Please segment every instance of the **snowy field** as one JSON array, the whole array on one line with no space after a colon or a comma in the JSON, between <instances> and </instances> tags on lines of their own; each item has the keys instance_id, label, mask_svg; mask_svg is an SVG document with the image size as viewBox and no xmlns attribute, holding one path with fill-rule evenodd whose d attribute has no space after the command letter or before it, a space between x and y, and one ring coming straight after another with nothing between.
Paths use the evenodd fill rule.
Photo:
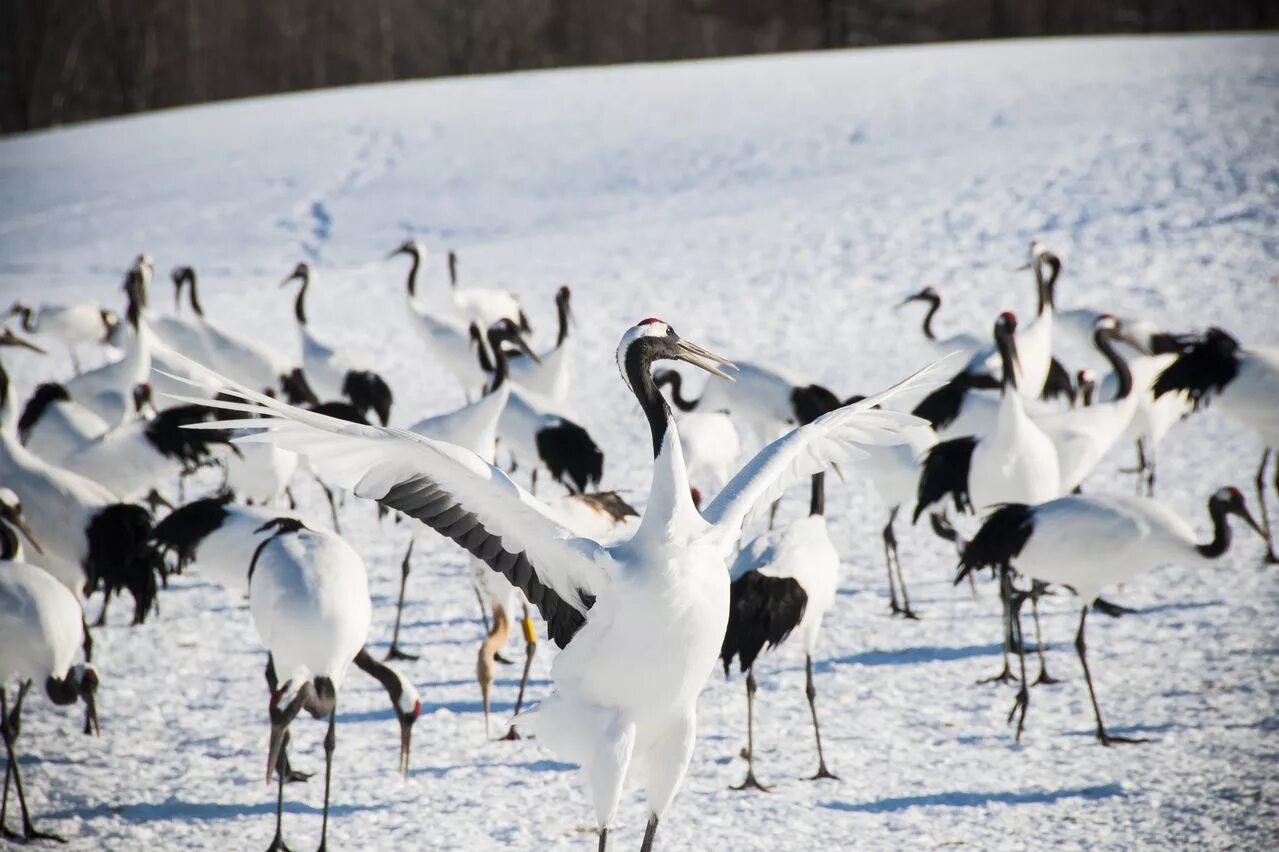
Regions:
<instances>
[{"instance_id":1,"label":"snowy field","mask_svg":"<svg viewBox=\"0 0 1279 852\"><path fill-rule=\"evenodd\" d=\"M891 306L927 283L946 294L939 330L985 332L1000 309L1034 312L1030 274L1014 272L1032 238L1046 239L1065 259L1058 306L1086 305L1146 316L1176 331L1218 322L1245 342L1279 343L1279 37L1039 41L848 52L393 84L171 111L0 140L0 300L92 298L121 305L120 277L137 252L198 269L206 313L295 351L291 294L276 285L303 258L319 270L309 301L314 327L369 357L393 384L399 426L462 402L459 390L427 358L404 318L405 262L382 259L407 236L459 253L462 282L504 285L530 305L539 348L554 340L553 290L571 282L580 331L574 404L607 453L604 484L642 505L650 469L646 426L613 367L613 348L627 325L653 314L714 351L785 366L844 395L877 389L926 363L916 312ZM904 566L921 622L889 617L879 534L886 512L856 473L832 485L828 508L843 562L840 596L826 623L816 678L829 764L842 781L803 782L816 766L798 648L765 656L758 666L757 770L772 794L730 792L744 774L745 708L742 681L712 677L700 701L698 744L684 788L657 835L661 849L976 848L1272 848L1279 819L1279 586L1256 537L1240 534L1230 555L1212 568L1166 567L1109 596L1141 614L1089 622L1094 675L1112 733L1152 737L1149 745L1101 748L1072 646L1076 605L1063 595L1044 605L1050 669L1065 682L1035 690L1021 746L1004 723L1013 690L974 683L999 669L999 610L993 584L953 588L954 555L924 528L899 524ZM192 575L162 592L159 617L130 629L122 605L97 635L102 739L78 735L79 714L31 700L20 743L36 822L73 838L72 849L259 849L271 839L275 788L262 783L268 730L262 654L243 602ZM396 776L397 728L381 687L356 673L341 694L330 841L339 849L595 849L592 811L571 770L533 742L486 742L473 670L482 627L459 549L422 530L406 613L407 646L423 655L405 668L423 695L409 780ZM1232 482L1250 495L1260 442L1211 413L1177 427L1161 447L1160 493L1207 536L1206 496ZM348 500L344 529L370 564L376 653L388 642L406 526L378 525L372 504ZM318 842L322 783L289 786L284 835L295 849ZM67 375L66 359L4 353L22 399L38 381ZM646 815L640 794L629 789L612 839L618 849L637 847ZM294 727L294 762L321 770L323 725L303 718ZM1126 445L1085 485L1090 491L1131 491ZM446 299L447 276L438 252L426 268L427 299ZM518 664L498 679L498 713L513 707ZM549 643L542 642L532 693L548 690ZM324 518L318 490L301 485L304 508ZM1061 355L1076 368L1088 355L1068 346ZM804 510L798 495L783 503L785 518ZM169 310L167 281L152 301Z\"/></svg>"}]
</instances>

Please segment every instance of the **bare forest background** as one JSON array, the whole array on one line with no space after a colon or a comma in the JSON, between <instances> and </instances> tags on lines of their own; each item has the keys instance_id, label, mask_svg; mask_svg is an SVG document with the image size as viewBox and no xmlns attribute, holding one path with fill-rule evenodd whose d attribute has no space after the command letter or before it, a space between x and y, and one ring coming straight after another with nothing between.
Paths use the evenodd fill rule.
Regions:
<instances>
[{"instance_id":1,"label":"bare forest background","mask_svg":"<svg viewBox=\"0 0 1279 852\"><path fill-rule=\"evenodd\" d=\"M1273 28L1279 25L1279 0L0 0L0 132L12 132L98 117L236 97L389 80L509 70L979 38Z\"/></svg>"}]
</instances>

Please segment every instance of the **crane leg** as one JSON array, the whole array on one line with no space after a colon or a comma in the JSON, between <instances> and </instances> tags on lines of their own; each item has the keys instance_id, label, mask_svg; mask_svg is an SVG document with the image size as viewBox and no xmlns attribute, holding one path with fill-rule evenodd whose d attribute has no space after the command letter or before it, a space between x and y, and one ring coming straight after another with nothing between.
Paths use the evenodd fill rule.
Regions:
<instances>
[{"instance_id":1,"label":"crane leg","mask_svg":"<svg viewBox=\"0 0 1279 852\"><path fill-rule=\"evenodd\" d=\"M746 777L741 784L730 789L737 790L755 789L767 793L769 789L760 783L753 772L753 760L755 752L753 744L753 701L757 686L752 669L747 671L746 687L748 706L748 743L746 756L748 763L748 769Z\"/></svg>"},{"instance_id":2,"label":"crane leg","mask_svg":"<svg viewBox=\"0 0 1279 852\"><path fill-rule=\"evenodd\" d=\"M513 715L518 715L521 709L533 659L536 652L537 645L535 627L527 604L524 604L522 628L526 642L526 656ZM521 738L513 723L508 731L501 739L505 740L517 740Z\"/></svg>"},{"instance_id":3,"label":"crane leg","mask_svg":"<svg viewBox=\"0 0 1279 852\"><path fill-rule=\"evenodd\" d=\"M340 535L341 532L336 502L332 490L316 475L315 480L323 491L330 509L331 516L334 532Z\"/></svg>"},{"instance_id":4,"label":"crane leg","mask_svg":"<svg viewBox=\"0 0 1279 852\"><path fill-rule=\"evenodd\" d=\"M332 758L336 742L335 729L336 707L336 700L330 710L328 729L324 741L324 746L326 766L325 771L325 786L323 810L321 842L316 852L327 852L327 827L329 808L331 781Z\"/></svg>"},{"instance_id":5,"label":"crane leg","mask_svg":"<svg viewBox=\"0 0 1279 852\"><path fill-rule=\"evenodd\" d=\"M900 614L911 620L918 620L917 614L912 610L902 572L894 526L896 517L900 507L893 507L883 533L886 560L888 565L890 588L890 605L894 614ZM898 606L896 597L893 591L893 581L892 574L895 569L897 585L901 592L901 607Z\"/></svg>"},{"instance_id":6,"label":"crane leg","mask_svg":"<svg viewBox=\"0 0 1279 852\"><path fill-rule=\"evenodd\" d=\"M6 751L7 762L5 789L7 794L8 774L12 774L20 809L23 826L21 835L11 832L0 823L4 836L11 839L19 839L26 841L41 839L65 842L65 839L53 834L38 831L32 823L25 799L15 747L15 742L20 724L20 716L22 692L11 716L8 707L6 690L0 686L0 735L3 739Z\"/></svg>"},{"instance_id":7,"label":"crane leg","mask_svg":"<svg viewBox=\"0 0 1279 852\"><path fill-rule=\"evenodd\" d=\"M1089 668L1086 657L1085 625L1089 608L1086 604L1081 609L1079 625L1075 641L1075 645L1084 674L1090 699L1094 712L1097 726L1096 733L1098 739L1103 745L1108 746L1115 743L1128 743L1149 742L1144 738L1130 738L1117 736L1109 734L1104 727Z\"/></svg>"},{"instance_id":8,"label":"crane leg","mask_svg":"<svg viewBox=\"0 0 1279 852\"><path fill-rule=\"evenodd\" d=\"M1012 709L1007 720L1010 725L1015 715L1018 719L1015 737L1015 741L1019 742L1024 727L1029 701L1029 692L1025 667L1025 645L1020 622L1020 611L1024 598L1018 597L1010 602L1010 609L1012 629L1010 639L1015 646L1018 655L1020 672L1020 686ZM1009 580L1010 589L1011 593L1011 580ZM1006 566L1002 569L1007 572Z\"/></svg>"},{"instance_id":9,"label":"crane leg","mask_svg":"<svg viewBox=\"0 0 1279 852\"><path fill-rule=\"evenodd\" d=\"M1274 564L1279 563L1279 556L1275 552L1271 527L1265 495L1265 475L1268 462L1272 452L1271 448L1266 448L1263 453L1257 473L1255 482L1259 505L1262 526L1265 536L1268 550L1264 561L1268 564ZM1276 464L1276 492L1279 493L1279 464Z\"/></svg>"},{"instance_id":10,"label":"crane leg","mask_svg":"<svg viewBox=\"0 0 1279 852\"><path fill-rule=\"evenodd\" d=\"M1032 606L1032 614L1035 630L1037 655L1039 662L1039 673L1033 685L1048 685L1057 683L1061 681L1049 675L1046 669L1045 655L1038 609L1038 601L1045 588L1045 584L1035 581L1032 587L1030 598Z\"/></svg>"},{"instance_id":11,"label":"crane leg","mask_svg":"<svg viewBox=\"0 0 1279 852\"><path fill-rule=\"evenodd\" d=\"M415 537L411 537L401 565L401 579L397 609L392 641L389 649L385 657L386 660L417 660L419 656L402 651L399 647L399 636L407 581L411 570L411 557L415 541Z\"/></svg>"},{"instance_id":12,"label":"crane leg","mask_svg":"<svg viewBox=\"0 0 1279 852\"><path fill-rule=\"evenodd\" d=\"M812 718L819 761L819 766L816 772L809 780L829 779L840 780L827 767L825 763L815 702L816 691L813 680L813 669L811 655L806 655L806 695L809 705Z\"/></svg>"},{"instance_id":13,"label":"crane leg","mask_svg":"<svg viewBox=\"0 0 1279 852\"><path fill-rule=\"evenodd\" d=\"M600 827L598 830L598 844L597 848L598 852L606 852L607 848L607 837L608 831L607 827Z\"/></svg>"},{"instance_id":14,"label":"crane leg","mask_svg":"<svg viewBox=\"0 0 1279 852\"><path fill-rule=\"evenodd\" d=\"M1003 623L1002 627L1003 637L1003 668L997 675L979 680L978 683L1009 683L1016 682L1017 678L1012 673L1010 665L1009 654L1013 644L1013 634L1011 611L1011 581L1002 567L999 571L999 590L1001 602L1003 609Z\"/></svg>"},{"instance_id":15,"label":"crane leg","mask_svg":"<svg viewBox=\"0 0 1279 852\"><path fill-rule=\"evenodd\" d=\"M641 848L641 852L651 852L658 824L658 818L655 814L650 816L646 826L645 832Z\"/></svg>"},{"instance_id":16,"label":"crane leg","mask_svg":"<svg viewBox=\"0 0 1279 852\"><path fill-rule=\"evenodd\" d=\"M278 778L277 791L276 828L274 837L266 852L291 852L290 848L285 844L282 835L282 812L283 792L286 776L289 772L286 755L288 743L290 736L286 729L283 739L280 754L277 760L277 774Z\"/></svg>"}]
</instances>

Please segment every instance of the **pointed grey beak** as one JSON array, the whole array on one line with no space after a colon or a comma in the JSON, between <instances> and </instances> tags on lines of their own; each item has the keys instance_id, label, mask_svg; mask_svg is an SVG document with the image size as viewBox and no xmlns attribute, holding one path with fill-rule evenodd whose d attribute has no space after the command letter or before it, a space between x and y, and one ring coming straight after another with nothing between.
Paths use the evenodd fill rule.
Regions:
<instances>
[{"instance_id":1,"label":"pointed grey beak","mask_svg":"<svg viewBox=\"0 0 1279 852\"><path fill-rule=\"evenodd\" d=\"M16 517L12 519L19 530L36 551L39 555L44 555L45 551L30 527L24 515L19 511Z\"/></svg>"},{"instance_id":2,"label":"pointed grey beak","mask_svg":"<svg viewBox=\"0 0 1279 852\"><path fill-rule=\"evenodd\" d=\"M386 256L386 259L389 260L401 254L411 254L411 253L407 246L401 245Z\"/></svg>"},{"instance_id":3,"label":"pointed grey beak","mask_svg":"<svg viewBox=\"0 0 1279 852\"><path fill-rule=\"evenodd\" d=\"M1132 347L1142 354L1148 356L1153 354L1147 342L1145 342L1125 328L1121 321L1117 327L1115 333L1115 339L1124 343Z\"/></svg>"},{"instance_id":4,"label":"pointed grey beak","mask_svg":"<svg viewBox=\"0 0 1279 852\"><path fill-rule=\"evenodd\" d=\"M914 301L922 300L924 297L922 293L915 293L905 298L894 306L895 310L905 306Z\"/></svg>"},{"instance_id":5,"label":"pointed grey beak","mask_svg":"<svg viewBox=\"0 0 1279 852\"><path fill-rule=\"evenodd\" d=\"M411 748L411 738L412 722L407 722L401 716L400 723L401 744L399 762L399 770L406 779L409 776Z\"/></svg>"},{"instance_id":6,"label":"pointed grey beak","mask_svg":"<svg viewBox=\"0 0 1279 852\"><path fill-rule=\"evenodd\" d=\"M1265 531L1253 517L1246 507L1240 507L1238 514L1263 540L1268 541Z\"/></svg>"},{"instance_id":7,"label":"pointed grey beak","mask_svg":"<svg viewBox=\"0 0 1279 852\"><path fill-rule=\"evenodd\" d=\"M735 382L735 378L718 369L721 365L736 370L737 366L728 360L686 340L680 339L677 345L678 350L677 359L702 369L714 375Z\"/></svg>"},{"instance_id":8,"label":"pointed grey beak","mask_svg":"<svg viewBox=\"0 0 1279 852\"><path fill-rule=\"evenodd\" d=\"M515 336L513 341L520 350L537 364L541 366L542 362L537 355L529 346L525 339L523 334L519 334Z\"/></svg>"},{"instance_id":9,"label":"pointed grey beak","mask_svg":"<svg viewBox=\"0 0 1279 852\"><path fill-rule=\"evenodd\" d=\"M26 348L40 354L47 354L46 350L16 335L10 330L6 328L0 335L0 345Z\"/></svg>"}]
</instances>

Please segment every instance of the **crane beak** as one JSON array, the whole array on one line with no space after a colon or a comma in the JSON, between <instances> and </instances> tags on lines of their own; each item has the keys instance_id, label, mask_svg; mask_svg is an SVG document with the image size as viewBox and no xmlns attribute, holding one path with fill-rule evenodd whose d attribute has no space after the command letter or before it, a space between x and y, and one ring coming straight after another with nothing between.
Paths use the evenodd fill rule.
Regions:
<instances>
[{"instance_id":1,"label":"crane beak","mask_svg":"<svg viewBox=\"0 0 1279 852\"><path fill-rule=\"evenodd\" d=\"M391 252L386 256L386 260L392 259L401 254L410 254L409 250L404 246L402 245Z\"/></svg>"},{"instance_id":2,"label":"crane beak","mask_svg":"<svg viewBox=\"0 0 1279 852\"><path fill-rule=\"evenodd\" d=\"M732 381L736 380L718 368L721 365L736 370L737 366L728 360L686 340L680 339L677 344L677 359L698 367L714 375Z\"/></svg>"},{"instance_id":3,"label":"crane beak","mask_svg":"<svg viewBox=\"0 0 1279 852\"><path fill-rule=\"evenodd\" d=\"M413 717L409 717L407 721L402 715L400 718L400 732L401 744L399 762L399 770L406 780L409 774L411 749L411 734Z\"/></svg>"},{"instance_id":4,"label":"crane beak","mask_svg":"<svg viewBox=\"0 0 1279 852\"><path fill-rule=\"evenodd\" d=\"M916 293L907 297L895 305L894 310L899 309L913 302L924 298L922 293Z\"/></svg>"},{"instance_id":5,"label":"crane beak","mask_svg":"<svg viewBox=\"0 0 1279 852\"><path fill-rule=\"evenodd\" d=\"M26 348L39 354L47 354L46 350L16 335L10 330L6 328L0 335L0 345Z\"/></svg>"},{"instance_id":6,"label":"crane beak","mask_svg":"<svg viewBox=\"0 0 1279 852\"><path fill-rule=\"evenodd\" d=\"M1116 331L1115 338L1120 341L1125 343L1132 347L1144 355L1148 356L1153 354L1148 344L1128 330L1120 323Z\"/></svg>"},{"instance_id":7,"label":"crane beak","mask_svg":"<svg viewBox=\"0 0 1279 852\"><path fill-rule=\"evenodd\" d=\"M1241 506L1238 510L1239 516L1264 540L1268 541L1265 531L1246 508Z\"/></svg>"},{"instance_id":8,"label":"crane beak","mask_svg":"<svg viewBox=\"0 0 1279 852\"><path fill-rule=\"evenodd\" d=\"M514 336L513 341L519 349L523 353L533 360L536 364L541 365L542 361L537 355L529 346L522 333Z\"/></svg>"},{"instance_id":9,"label":"crane beak","mask_svg":"<svg viewBox=\"0 0 1279 852\"><path fill-rule=\"evenodd\" d=\"M44 555L45 551L32 530L23 514L19 513L13 520L18 529L32 546L38 554Z\"/></svg>"}]
</instances>

